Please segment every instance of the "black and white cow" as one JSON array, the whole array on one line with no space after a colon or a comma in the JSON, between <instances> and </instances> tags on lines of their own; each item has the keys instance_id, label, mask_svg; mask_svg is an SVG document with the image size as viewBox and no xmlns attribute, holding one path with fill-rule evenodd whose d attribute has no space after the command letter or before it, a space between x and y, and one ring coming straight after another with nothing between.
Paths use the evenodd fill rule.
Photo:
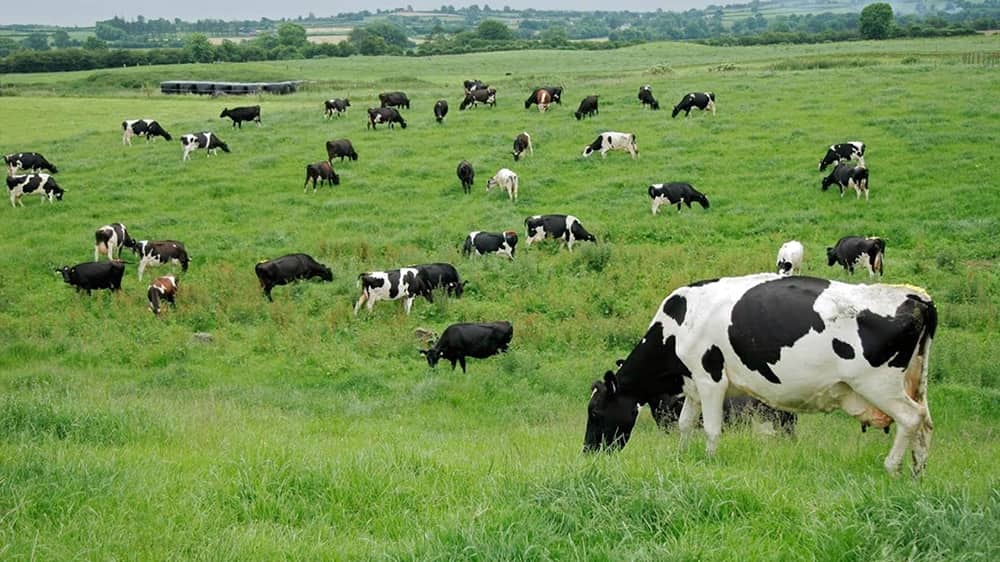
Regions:
<instances>
[{"instance_id":1,"label":"black and white cow","mask_svg":"<svg viewBox=\"0 0 1000 562\"><path fill-rule=\"evenodd\" d=\"M860 166L865 166L864 160L865 144L859 141L852 141L850 142L831 145L828 149L824 157L819 163L819 170L822 171L828 166L832 164L839 164L846 161L857 160Z\"/></svg>"},{"instance_id":2,"label":"black and white cow","mask_svg":"<svg viewBox=\"0 0 1000 562\"><path fill-rule=\"evenodd\" d=\"M332 99L324 101L324 118L331 118L335 114L339 117L342 113L346 112L347 108L351 106L349 99L345 98L346 99Z\"/></svg>"},{"instance_id":3,"label":"black and white cow","mask_svg":"<svg viewBox=\"0 0 1000 562\"><path fill-rule=\"evenodd\" d=\"M519 179L516 173L507 168L501 168L496 174L487 181L486 186L486 192L489 193L494 187L498 187L505 191L508 195L509 200L516 202L518 194Z\"/></svg>"},{"instance_id":4,"label":"black and white cow","mask_svg":"<svg viewBox=\"0 0 1000 562\"><path fill-rule=\"evenodd\" d=\"M794 239L783 244L779 249L776 259L776 265L777 273L784 276L800 274L804 255L804 248L801 242Z\"/></svg>"},{"instance_id":5,"label":"black and white cow","mask_svg":"<svg viewBox=\"0 0 1000 562\"><path fill-rule=\"evenodd\" d=\"M329 282L333 280L332 272L328 267L318 262L309 255L302 253L296 253L283 256L272 260L262 261L255 265L255 272L263 291L264 295L268 300L273 302L271 294L273 287L284 285L303 279L319 278L323 281Z\"/></svg>"},{"instance_id":6,"label":"black and white cow","mask_svg":"<svg viewBox=\"0 0 1000 562\"><path fill-rule=\"evenodd\" d=\"M366 128L377 129L377 124L384 123L388 124L389 128L393 128L396 123L400 124L401 128L405 129L407 125L400 113L394 107L383 107L379 108L368 108L369 120Z\"/></svg>"},{"instance_id":7,"label":"black and white cow","mask_svg":"<svg viewBox=\"0 0 1000 562\"><path fill-rule=\"evenodd\" d=\"M530 135L525 131L516 136L513 142L513 149L512 154L515 161L518 161L521 156L527 151L531 155L533 155L533 148Z\"/></svg>"},{"instance_id":8,"label":"black and white cow","mask_svg":"<svg viewBox=\"0 0 1000 562\"><path fill-rule=\"evenodd\" d=\"M596 237L589 233L575 216L553 214L551 215L537 215L526 218L524 222L527 232L526 244L530 246L533 242L538 242L546 238L562 239L567 245L568 250L572 251L573 244L578 241L584 241L597 242Z\"/></svg>"},{"instance_id":9,"label":"black and white cow","mask_svg":"<svg viewBox=\"0 0 1000 562\"><path fill-rule=\"evenodd\" d=\"M183 244L179 242L171 240L154 241L142 240L134 241L130 248L140 259L138 266L138 277L141 281L145 268L149 266L158 266L170 263L180 263L183 272L187 271L189 263L189 257Z\"/></svg>"},{"instance_id":10,"label":"black and white cow","mask_svg":"<svg viewBox=\"0 0 1000 562\"><path fill-rule=\"evenodd\" d=\"M856 190L856 199L860 199L860 194L864 193L867 201L869 198L869 172L864 166L853 166L849 163L845 162L837 165L830 174L823 179L821 185L822 191L826 191L831 185L837 185L842 198L847 188Z\"/></svg>"},{"instance_id":11,"label":"black and white cow","mask_svg":"<svg viewBox=\"0 0 1000 562\"><path fill-rule=\"evenodd\" d=\"M447 101L443 99L439 99L435 104L433 109L435 118L437 123L442 123L447 114L449 109Z\"/></svg>"},{"instance_id":12,"label":"black and white cow","mask_svg":"<svg viewBox=\"0 0 1000 562\"><path fill-rule=\"evenodd\" d=\"M367 301L367 311L371 311L375 303L380 300L394 300L403 299L404 309L408 316L410 312L413 300L418 296L422 296L429 302L433 302L432 291L427 288L417 268L401 268L393 270L369 272L359 274L358 283L362 291L361 295L354 308L354 312L356 316L361 306Z\"/></svg>"},{"instance_id":13,"label":"black and white cow","mask_svg":"<svg viewBox=\"0 0 1000 562\"><path fill-rule=\"evenodd\" d=\"M465 80L463 84L466 92L489 89L488 85L477 79L473 79L471 80Z\"/></svg>"},{"instance_id":14,"label":"black and white cow","mask_svg":"<svg viewBox=\"0 0 1000 562\"><path fill-rule=\"evenodd\" d=\"M157 277L148 288L147 295L150 310L157 316L161 309L161 301L167 301L171 306L175 306L175 298L178 287L176 278L172 275Z\"/></svg>"},{"instance_id":15,"label":"black and white cow","mask_svg":"<svg viewBox=\"0 0 1000 562\"><path fill-rule=\"evenodd\" d=\"M870 237L846 236L837 241L834 247L827 247L828 266L839 264L853 274L855 266L860 263L869 270L870 277L874 277L877 272L878 276L883 276L883 264L885 249L885 242L879 237Z\"/></svg>"},{"instance_id":16,"label":"black and white cow","mask_svg":"<svg viewBox=\"0 0 1000 562\"><path fill-rule=\"evenodd\" d=\"M611 150L620 150L627 151L631 155L632 159L637 159L639 152L636 143L636 138L635 134L609 131L601 134L591 143L585 147L582 153L584 157L588 157L594 152L600 151L602 158L606 158L606 153Z\"/></svg>"},{"instance_id":17,"label":"black and white cow","mask_svg":"<svg viewBox=\"0 0 1000 562\"><path fill-rule=\"evenodd\" d=\"M226 153L230 152L228 145L212 132L200 132L181 135L180 139L183 149L183 155L182 160L189 160L191 152L197 149L205 149L208 156L216 154L219 149Z\"/></svg>"},{"instance_id":18,"label":"black and white cow","mask_svg":"<svg viewBox=\"0 0 1000 562\"><path fill-rule=\"evenodd\" d=\"M492 88L486 88L467 91L463 100L460 106L460 110L463 110L469 107L474 107L480 103L486 104L495 107L496 103L496 89Z\"/></svg>"},{"instance_id":19,"label":"black and white cow","mask_svg":"<svg viewBox=\"0 0 1000 562\"><path fill-rule=\"evenodd\" d=\"M340 178L335 172L329 161L320 161L306 166L306 176L304 186L304 193L307 189L310 179L313 183L314 193L317 188L317 181L321 186L325 181L331 186L340 184Z\"/></svg>"},{"instance_id":20,"label":"black and white cow","mask_svg":"<svg viewBox=\"0 0 1000 562\"><path fill-rule=\"evenodd\" d=\"M462 184L463 192L467 194L471 192L472 187L474 183L475 172L471 163L466 160L462 160L458 165L456 172Z\"/></svg>"},{"instance_id":21,"label":"black and white cow","mask_svg":"<svg viewBox=\"0 0 1000 562\"><path fill-rule=\"evenodd\" d=\"M417 269L426 291L432 291L436 289L443 289L446 295L460 298L464 292L464 289L467 282L462 281L456 269L452 264L444 263L432 263L430 264L415 265L410 267Z\"/></svg>"},{"instance_id":22,"label":"black and white cow","mask_svg":"<svg viewBox=\"0 0 1000 562\"><path fill-rule=\"evenodd\" d=\"M696 108L705 111L710 110L714 115L716 111L715 94L712 92L693 92L685 95L677 105L673 108L672 117L676 117L679 112L684 111L686 117L689 116L691 109Z\"/></svg>"},{"instance_id":23,"label":"black and white cow","mask_svg":"<svg viewBox=\"0 0 1000 562\"><path fill-rule=\"evenodd\" d=\"M710 206L708 198L703 194L699 192L688 183L663 183L650 185L647 192L652 200L652 212L654 215L658 213L658 209L661 205L666 204L676 205L679 212L682 204L686 204L690 209L692 201L700 203L702 207L706 209Z\"/></svg>"},{"instance_id":24,"label":"black and white cow","mask_svg":"<svg viewBox=\"0 0 1000 562\"><path fill-rule=\"evenodd\" d=\"M599 113L598 95L591 95L584 98L581 102L578 109L574 114L577 120L582 120L583 117L592 117Z\"/></svg>"},{"instance_id":25,"label":"black and white cow","mask_svg":"<svg viewBox=\"0 0 1000 562\"><path fill-rule=\"evenodd\" d=\"M451 361L453 371L456 363L460 364L464 374L466 370L466 357L479 358L487 358L500 353L506 352L513 336L512 323L505 321L486 323L458 323L450 325L430 349L420 351L426 358L430 367L434 368L441 358Z\"/></svg>"},{"instance_id":26,"label":"black and white cow","mask_svg":"<svg viewBox=\"0 0 1000 562\"><path fill-rule=\"evenodd\" d=\"M24 204L21 198L25 195L35 194L43 197L43 203L46 197L51 204L54 200L63 200L64 190L60 188L52 176L43 173L13 176L7 176L6 181L12 206L16 208L18 202L23 208Z\"/></svg>"},{"instance_id":27,"label":"black and white cow","mask_svg":"<svg viewBox=\"0 0 1000 562\"><path fill-rule=\"evenodd\" d=\"M379 96L380 103L382 108L391 107L400 107L410 109L410 100L404 92L388 92L384 93L380 93Z\"/></svg>"},{"instance_id":28,"label":"black and white cow","mask_svg":"<svg viewBox=\"0 0 1000 562\"><path fill-rule=\"evenodd\" d=\"M89 296L92 290L107 289L118 292L121 288L121 283L125 268L124 263L120 259L107 262L87 262L78 264L74 266L64 266L54 270L62 275L64 282L74 287L78 293L83 289Z\"/></svg>"},{"instance_id":29,"label":"black and white cow","mask_svg":"<svg viewBox=\"0 0 1000 562\"><path fill-rule=\"evenodd\" d=\"M37 173L42 170L46 170L53 175L58 172L57 168L46 159L41 154L33 152L22 152L5 155L4 161L8 171L8 175L14 176L18 171L29 171Z\"/></svg>"},{"instance_id":30,"label":"black and white cow","mask_svg":"<svg viewBox=\"0 0 1000 562\"><path fill-rule=\"evenodd\" d=\"M258 104L253 106L237 107L232 109L226 108L220 113L220 118L229 117L233 123L233 128L237 127L242 128L242 121L252 121L256 122L257 126L261 127L261 108Z\"/></svg>"},{"instance_id":31,"label":"black and white cow","mask_svg":"<svg viewBox=\"0 0 1000 562\"><path fill-rule=\"evenodd\" d=\"M491 253L500 256L506 256L508 259L513 260L518 238L517 233L513 231L506 231L497 233L477 231L474 231L469 233L465 240L462 251L463 255L470 256L474 251L476 255L482 255Z\"/></svg>"},{"instance_id":32,"label":"black and white cow","mask_svg":"<svg viewBox=\"0 0 1000 562\"><path fill-rule=\"evenodd\" d=\"M907 448L913 449L913 475L919 475L925 467L933 425L926 400L929 349L937 326L936 308L928 295L919 288L887 285L853 285L809 277L784 277L768 273L698 282L675 290L660 304L644 336L616 373L609 371L592 386L584 444L585 451L624 448L630 437L640 404L648 403L665 394L684 394L686 398L678 421L682 434L689 435L700 413L707 436L707 453L714 454L723 423L723 403L728 392L751 395L777 409L798 412L842 410L864 423L882 427L894 420L897 428L894 444L883 465L892 474L898 472Z\"/></svg>"},{"instance_id":33,"label":"black and white cow","mask_svg":"<svg viewBox=\"0 0 1000 562\"><path fill-rule=\"evenodd\" d=\"M95 253L94 262L98 261L101 254L105 254L113 261L115 252L117 252L120 258L122 248L129 248L135 243L129 235L126 226L122 223L113 223L100 227L95 233Z\"/></svg>"},{"instance_id":34,"label":"black and white cow","mask_svg":"<svg viewBox=\"0 0 1000 562\"><path fill-rule=\"evenodd\" d=\"M332 158L339 157L342 163L346 157L353 161L358 161L358 155L353 146L352 142L348 139L337 139L335 140L326 141L326 149L328 156L328 160L332 163Z\"/></svg>"},{"instance_id":35,"label":"black and white cow","mask_svg":"<svg viewBox=\"0 0 1000 562\"><path fill-rule=\"evenodd\" d=\"M160 125L157 121L150 119L141 119L139 120L127 120L122 122L123 135L122 139L123 145L132 146L132 136L145 136L148 143L154 137L161 137L168 141L172 141L172 136L164 129Z\"/></svg>"},{"instance_id":36,"label":"black and white cow","mask_svg":"<svg viewBox=\"0 0 1000 562\"><path fill-rule=\"evenodd\" d=\"M659 104L652 93L651 85L644 85L639 89L638 98L641 102L642 107L644 108L648 105L651 110L659 110L660 108Z\"/></svg>"}]
</instances>

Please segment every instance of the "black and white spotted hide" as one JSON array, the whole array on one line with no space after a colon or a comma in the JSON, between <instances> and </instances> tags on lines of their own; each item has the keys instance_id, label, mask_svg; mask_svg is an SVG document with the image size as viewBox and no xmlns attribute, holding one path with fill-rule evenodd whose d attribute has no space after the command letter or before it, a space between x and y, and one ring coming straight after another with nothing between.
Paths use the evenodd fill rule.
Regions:
<instances>
[{"instance_id":1,"label":"black and white spotted hide","mask_svg":"<svg viewBox=\"0 0 1000 562\"><path fill-rule=\"evenodd\" d=\"M183 147L183 156L182 160L189 160L191 152L198 149L205 149L208 156L215 154L220 148L223 152L230 153L229 146L213 133L209 132L200 132L198 133L186 134L182 135L180 139Z\"/></svg>"},{"instance_id":2,"label":"black and white spotted hide","mask_svg":"<svg viewBox=\"0 0 1000 562\"><path fill-rule=\"evenodd\" d=\"M134 243L130 249L140 258L138 269L138 277L141 281L145 267L164 265L170 263L180 264L183 272L187 272L190 259L183 244L177 241L171 240L153 241L143 240Z\"/></svg>"},{"instance_id":3,"label":"black and white spotted hide","mask_svg":"<svg viewBox=\"0 0 1000 562\"><path fill-rule=\"evenodd\" d=\"M865 143L858 141L851 141L851 142L836 144L829 147L824 157L819 163L819 171L823 171L827 166L853 160L857 160L860 166L865 167L864 157L865 149Z\"/></svg>"},{"instance_id":4,"label":"black and white spotted hide","mask_svg":"<svg viewBox=\"0 0 1000 562\"><path fill-rule=\"evenodd\" d=\"M39 173L42 170L46 170L53 175L58 172L57 168L52 164L41 154L33 152L22 152L5 155L4 161L8 171L8 175L14 176L18 171Z\"/></svg>"},{"instance_id":5,"label":"black and white spotted hide","mask_svg":"<svg viewBox=\"0 0 1000 562\"><path fill-rule=\"evenodd\" d=\"M129 235L126 226L122 223L113 223L100 227L95 233L95 239L94 262L98 261L101 254L107 255L110 261L115 259L115 252L120 258L122 248L130 248L135 244Z\"/></svg>"},{"instance_id":6,"label":"black and white spotted hide","mask_svg":"<svg viewBox=\"0 0 1000 562\"><path fill-rule=\"evenodd\" d=\"M160 125L157 121L150 119L143 119L139 120L127 120L122 122L123 135L122 140L123 145L132 145L132 136L145 136L148 143L154 137L161 137L168 141L172 140L172 136L164 129Z\"/></svg>"},{"instance_id":7,"label":"black and white spotted hide","mask_svg":"<svg viewBox=\"0 0 1000 562\"><path fill-rule=\"evenodd\" d=\"M29 175L7 176L6 181L12 206L16 208L18 202L23 207L22 196L27 195L38 195L52 203L55 200L62 201L64 192L49 174L27 174Z\"/></svg>"}]
</instances>

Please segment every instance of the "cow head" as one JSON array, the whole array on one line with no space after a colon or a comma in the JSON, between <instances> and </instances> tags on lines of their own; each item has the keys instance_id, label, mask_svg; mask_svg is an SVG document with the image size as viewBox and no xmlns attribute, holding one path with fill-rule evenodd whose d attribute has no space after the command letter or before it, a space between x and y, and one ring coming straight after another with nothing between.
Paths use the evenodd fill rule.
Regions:
<instances>
[{"instance_id":1,"label":"cow head","mask_svg":"<svg viewBox=\"0 0 1000 562\"><path fill-rule=\"evenodd\" d=\"M346 97L343 101L344 108L345 107L350 107L351 105L350 100L347 98Z\"/></svg>"},{"instance_id":2,"label":"cow head","mask_svg":"<svg viewBox=\"0 0 1000 562\"><path fill-rule=\"evenodd\" d=\"M332 282L333 278L332 272L330 268L326 266L320 265L316 273L323 281Z\"/></svg>"},{"instance_id":3,"label":"cow head","mask_svg":"<svg viewBox=\"0 0 1000 562\"><path fill-rule=\"evenodd\" d=\"M432 348L425 350L420 350L419 352L426 357L429 366L433 368L436 367L437 364L442 355L440 350L436 348L436 344Z\"/></svg>"},{"instance_id":4,"label":"cow head","mask_svg":"<svg viewBox=\"0 0 1000 562\"><path fill-rule=\"evenodd\" d=\"M828 166L834 163L839 162L839 156L832 148L827 150L827 152L823 159L819 163L818 171L822 171Z\"/></svg>"},{"instance_id":5,"label":"cow head","mask_svg":"<svg viewBox=\"0 0 1000 562\"><path fill-rule=\"evenodd\" d=\"M72 277L75 268L68 266L64 266L56 269L54 271L61 274L64 281L69 284L72 284Z\"/></svg>"},{"instance_id":6,"label":"cow head","mask_svg":"<svg viewBox=\"0 0 1000 562\"><path fill-rule=\"evenodd\" d=\"M831 247L827 247L828 266L834 266L837 262L837 253L835 248Z\"/></svg>"},{"instance_id":7,"label":"cow head","mask_svg":"<svg viewBox=\"0 0 1000 562\"><path fill-rule=\"evenodd\" d=\"M821 190L824 191L828 190L829 187L836 182L833 172L831 174L823 178L821 184Z\"/></svg>"},{"instance_id":8,"label":"cow head","mask_svg":"<svg viewBox=\"0 0 1000 562\"><path fill-rule=\"evenodd\" d=\"M682 105L683 104L679 104L675 106L674 107L672 113L672 118L675 118L680 111L683 110Z\"/></svg>"},{"instance_id":9,"label":"cow head","mask_svg":"<svg viewBox=\"0 0 1000 562\"><path fill-rule=\"evenodd\" d=\"M160 291L154 286L150 286L148 290L149 309L155 314L153 315L158 315L161 309L160 302Z\"/></svg>"},{"instance_id":10,"label":"cow head","mask_svg":"<svg viewBox=\"0 0 1000 562\"><path fill-rule=\"evenodd\" d=\"M586 145L582 153L583 157L588 157L593 153L595 149L594 150L593 146L588 144L589 145Z\"/></svg>"},{"instance_id":11,"label":"cow head","mask_svg":"<svg viewBox=\"0 0 1000 562\"><path fill-rule=\"evenodd\" d=\"M627 444L638 415L638 401L621 393L616 375L608 370L603 379L595 382L592 386L592 393L588 408L588 415L584 445L584 452L590 452L604 450L619 450Z\"/></svg>"},{"instance_id":12,"label":"cow head","mask_svg":"<svg viewBox=\"0 0 1000 562\"><path fill-rule=\"evenodd\" d=\"M50 188L51 195L57 200L62 201L64 192L62 188L55 186Z\"/></svg>"}]
</instances>

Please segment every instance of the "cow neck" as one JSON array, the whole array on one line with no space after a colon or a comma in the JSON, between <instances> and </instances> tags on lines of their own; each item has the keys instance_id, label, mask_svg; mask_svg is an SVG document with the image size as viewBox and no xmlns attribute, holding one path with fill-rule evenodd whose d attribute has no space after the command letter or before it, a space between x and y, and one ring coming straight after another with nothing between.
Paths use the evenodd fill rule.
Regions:
<instances>
[{"instance_id":1,"label":"cow neck","mask_svg":"<svg viewBox=\"0 0 1000 562\"><path fill-rule=\"evenodd\" d=\"M649 329L643 339L633 350L618 371L619 392L636 399L640 403L647 403L665 394L676 395L682 393L684 377L690 377L691 373L676 354L675 338L672 334L664 340L661 322L655 322Z\"/></svg>"}]
</instances>

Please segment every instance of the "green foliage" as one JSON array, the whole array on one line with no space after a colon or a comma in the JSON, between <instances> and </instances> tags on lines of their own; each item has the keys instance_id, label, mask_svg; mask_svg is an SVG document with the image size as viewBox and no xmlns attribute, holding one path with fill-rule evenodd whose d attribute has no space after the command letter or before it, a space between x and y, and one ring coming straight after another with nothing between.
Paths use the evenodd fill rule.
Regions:
<instances>
[{"instance_id":1,"label":"green foliage","mask_svg":"<svg viewBox=\"0 0 1000 562\"><path fill-rule=\"evenodd\" d=\"M476 29L476 34L479 38L490 41L505 41L513 39L513 34L507 26L496 20L487 19L480 22Z\"/></svg>"},{"instance_id":2,"label":"green foliage","mask_svg":"<svg viewBox=\"0 0 1000 562\"><path fill-rule=\"evenodd\" d=\"M196 33L189 36L186 42L184 49L189 59L193 62L207 63L214 61L214 48L208 40L207 36L200 33Z\"/></svg>"},{"instance_id":3,"label":"green foliage","mask_svg":"<svg viewBox=\"0 0 1000 562\"><path fill-rule=\"evenodd\" d=\"M283 46L295 48L304 48L308 43L306 30L301 26L287 22L282 24L278 27L277 34L278 42Z\"/></svg>"},{"instance_id":4,"label":"green foliage","mask_svg":"<svg viewBox=\"0 0 1000 562\"><path fill-rule=\"evenodd\" d=\"M866 5L862 10L858 21L860 35L867 39L884 39L888 37L893 24L893 11L891 5L881 2Z\"/></svg>"},{"instance_id":5,"label":"green foliage","mask_svg":"<svg viewBox=\"0 0 1000 562\"><path fill-rule=\"evenodd\" d=\"M48 37L44 34L40 33L32 33L25 38L21 43L24 48L36 51L46 51L50 49Z\"/></svg>"}]
</instances>

